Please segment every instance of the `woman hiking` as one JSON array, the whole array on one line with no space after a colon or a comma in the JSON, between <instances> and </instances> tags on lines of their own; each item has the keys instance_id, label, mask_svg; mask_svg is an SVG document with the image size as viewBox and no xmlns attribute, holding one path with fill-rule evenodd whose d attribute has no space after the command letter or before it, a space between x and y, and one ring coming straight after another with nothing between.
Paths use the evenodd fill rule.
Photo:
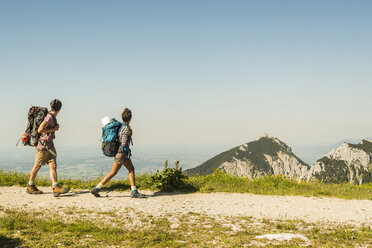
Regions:
<instances>
[{"instance_id":1,"label":"woman hiking","mask_svg":"<svg viewBox=\"0 0 372 248\"><path fill-rule=\"evenodd\" d=\"M129 125L131 121L132 115L131 110L125 108L122 114L123 125L120 130L119 137L120 146L119 147L118 152L115 156L113 166L111 170L100 183L91 190L91 193L96 197L100 197L99 192L104 185L114 177L123 165L128 169L129 175L129 179L131 187L131 198L144 198L145 196L144 194L140 194L137 189L135 185L135 171L134 167L130 158L131 154L130 145L132 134L132 130ZM105 118L110 119L106 117L102 120L103 124L106 124Z\"/></svg>"}]
</instances>

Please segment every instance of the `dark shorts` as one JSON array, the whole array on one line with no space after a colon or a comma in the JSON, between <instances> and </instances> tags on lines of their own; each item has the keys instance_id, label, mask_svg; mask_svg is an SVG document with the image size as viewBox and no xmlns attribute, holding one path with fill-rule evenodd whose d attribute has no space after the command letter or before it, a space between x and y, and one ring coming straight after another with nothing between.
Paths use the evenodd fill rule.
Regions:
<instances>
[{"instance_id":1,"label":"dark shorts","mask_svg":"<svg viewBox=\"0 0 372 248\"><path fill-rule=\"evenodd\" d=\"M117 153L115 157L115 162L120 165L124 165L124 164L129 158L129 154L127 153Z\"/></svg>"}]
</instances>

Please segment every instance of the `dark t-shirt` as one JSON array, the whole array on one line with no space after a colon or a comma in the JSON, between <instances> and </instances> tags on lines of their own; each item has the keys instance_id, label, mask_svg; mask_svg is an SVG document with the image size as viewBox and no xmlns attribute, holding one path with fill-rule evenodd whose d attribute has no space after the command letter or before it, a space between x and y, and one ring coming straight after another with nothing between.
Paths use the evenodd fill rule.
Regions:
<instances>
[{"instance_id":1,"label":"dark t-shirt","mask_svg":"<svg viewBox=\"0 0 372 248\"><path fill-rule=\"evenodd\" d=\"M47 145L46 146L41 144L41 142L38 142L37 149L40 150L46 150L54 148L54 144L53 141L55 137L55 132L50 132L52 133L44 133L39 137L42 139L46 141L47 143ZM47 129L55 128L56 122L53 117L52 114L48 113L44 119L43 121L47 122L48 124Z\"/></svg>"}]
</instances>

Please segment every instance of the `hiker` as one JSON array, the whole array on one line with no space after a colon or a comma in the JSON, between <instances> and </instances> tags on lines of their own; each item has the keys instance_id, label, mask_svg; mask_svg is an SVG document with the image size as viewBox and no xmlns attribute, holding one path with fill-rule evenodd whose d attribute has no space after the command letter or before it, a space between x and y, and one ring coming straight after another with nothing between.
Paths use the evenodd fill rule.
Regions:
<instances>
[{"instance_id":1,"label":"hiker","mask_svg":"<svg viewBox=\"0 0 372 248\"><path fill-rule=\"evenodd\" d=\"M38 128L36 132L40 134L36 147L36 151L35 162L33 169L31 170L30 177L26 192L30 194L42 194L43 192L36 187L34 182L38 172L43 165L49 164L51 182L52 180L53 193L55 197L66 193L71 189L61 187L57 181L57 164L56 159L57 155L56 150L54 146L53 140L55 137L55 132L59 130L59 126L57 122L56 118L62 106L62 102L57 99L55 99L50 102L51 111L47 113L44 119Z\"/></svg>"},{"instance_id":2,"label":"hiker","mask_svg":"<svg viewBox=\"0 0 372 248\"><path fill-rule=\"evenodd\" d=\"M91 190L91 193L96 197L100 197L99 192L104 185L114 177L123 165L128 169L129 175L129 179L131 187L131 198L144 198L145 195L139 193L135 185L135 170L133 164L131 160L131 150L129 147L131 142L132 136L132 130L129 124L130 124L132 116L131 110L125 108L122 114L123 123L118 122L114 119L112 120L108 117L103 117L102 122L103 128L111 123L115 124L118 123L120 127L118 132L119 146L115 152L114 162L111 170L100 183ZM104 152L105 155L110 156L109 155Z\"/></svg>"}]
</instances>

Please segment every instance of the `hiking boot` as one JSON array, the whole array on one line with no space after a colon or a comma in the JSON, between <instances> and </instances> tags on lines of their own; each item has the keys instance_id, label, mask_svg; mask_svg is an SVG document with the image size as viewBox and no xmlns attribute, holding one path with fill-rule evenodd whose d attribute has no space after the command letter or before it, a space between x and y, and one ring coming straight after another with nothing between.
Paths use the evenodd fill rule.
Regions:
<instances>
[{"instance_id":1,"label":"hiking boot","mask_svg":"<svg viewBox=\"0 0 372 248\"><path fill-rule=\"evenodd\" d=\"M91 193L96 197L100 197L99 191L101 190L95 187L91 190Z\"/></svg>"},{"instance_id":2,"label":"hiking boot","mask_svg":"<svg viewBox=\"0 0 372 248\"><path fill-rule=\"evenodd\" d=\"M129 197L134 198L146 198L146 196L145 195L138 192L138 190L134 190L131 192L131 196Z\"/></svg>"},{"instance_id":3,"label":"hiking boot","mask_svg":"<svg viewBox=\"0 0 372 248\"><path fill-rule=\"evenodd\" d=\"M62 188L61 186L57 185L57 186L53 188L53 191L54 197L58 197L59 195L64 194L68 192L69 192L70 188Z\"/></svg>"},{"instance_id":4,"label":"hiking boot","mask_svg":"<svg viewBox=\"0 0 372 248\"><path fill-rule=\"evenodd\" d=\"M28 194L42 194L43 192L41 190L37 189L38 188L34 185L28 185L26 191Z\"/></svg>"}]
</instances>

